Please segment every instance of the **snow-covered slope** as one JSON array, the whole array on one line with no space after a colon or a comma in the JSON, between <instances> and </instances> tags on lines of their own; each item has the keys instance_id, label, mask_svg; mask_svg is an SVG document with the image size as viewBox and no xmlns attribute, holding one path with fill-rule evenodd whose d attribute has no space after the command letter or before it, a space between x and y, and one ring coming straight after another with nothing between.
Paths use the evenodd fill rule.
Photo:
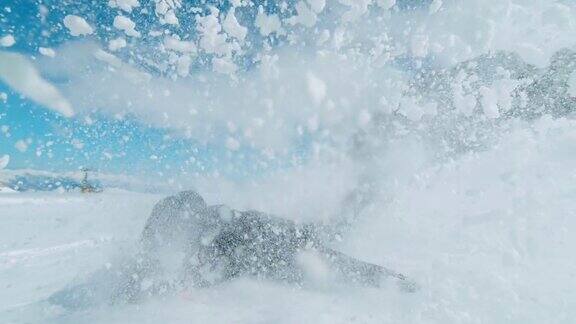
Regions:
<instances>
[{"instance_id":1,"label":"snow-covered slope","mask_svg":"<svg viewBox=\"0 0 576 324\"><path fill-rule=\"evenodd\" d=\"M398 147L391 155L409 154L415 158L420 153L422 162L416 167L401 163L381 164L379 171L388 175L383 197L337 248L351 255L403 271L421 284L422 290L416 294L403 294L394 289L367 289L339 286L324 286L299 288L246 279L233 282L210 289L191 290L177 297L150 300L142 304L96 308L78 312L63 312L40 302L53 292L97 269L104 267L116 255L129 252L130 243L135 240L153 204L160 196L111 190L99 195L32 193L0 196L0 314L6 322L99 323L351 323L570 323L576 316L576 260L574 256L576 221L574 208L575 190L574 121L549 119L508 131L494 147L439 163L417 148ZM250 201L259 201L264 210L281 211L289 217L295 217L302 204L292 200L283 211L279 203L259 200L258 195L282 183L269 180L258 191L242 190L230 191L216 182L200 189L211 203L234 201L251 205ZM303 188L299 185L289 186L284 182L281 187L285 196L292 196ZM302 176L318 184L312 173Z\"/></svg>"}]
</instances>

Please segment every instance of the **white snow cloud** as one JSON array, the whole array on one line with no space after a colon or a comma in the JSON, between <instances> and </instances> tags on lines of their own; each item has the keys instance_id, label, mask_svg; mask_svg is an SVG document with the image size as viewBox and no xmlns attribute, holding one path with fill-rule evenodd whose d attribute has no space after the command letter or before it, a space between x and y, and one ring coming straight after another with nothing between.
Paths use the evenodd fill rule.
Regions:
<instances>
[{"instance_id":1,"label":"white snow cloud","mask_svg":"<svg viewBox=\"0 0 576 324\"><path fill-rule=\"evenodd\" d=\"M74 115L73 109L69 102L62 95L57 88L43 78L30 61L20 54L4 52L0 52L0 78L16 91L36 102L62 114L67 117Z\"/></svg>"}]
</instances>

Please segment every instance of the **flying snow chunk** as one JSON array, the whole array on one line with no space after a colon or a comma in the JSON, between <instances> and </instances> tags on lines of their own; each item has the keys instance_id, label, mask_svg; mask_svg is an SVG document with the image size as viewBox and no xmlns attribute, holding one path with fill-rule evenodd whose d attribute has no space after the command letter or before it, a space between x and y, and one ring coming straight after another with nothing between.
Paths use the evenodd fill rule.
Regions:
<instances>
[{"instance_id":1,"label":"flying snow chunk","mask_svg":"<svg viewBox=\"0 0 576 324\"><path fill-rule=\"evenodd\" d=\"M178 25L179 23L179 21L174 11L173 10L169 10L164 16L164 17L163 21L167 24L172 25Z\"/></svg>"},{"instance_id":2,"label":"flying snow chunk","mask_svg":"<svg viewBox=\"0 0 576 324\"><path fill-rule=\"evenodd\" d=\"M56 52L52 49L51 48L39 47L39 53L43 55L48 57L52 57L52 58L56 56Z\"/></svg>"},{"instance_id":3,"label":"flying snow chunk","mask_svg":"<svg viewBox=\"0 0 576 324\"><path fill-rule=\"evenodd\" d=\"M310 72L307 75L307 81L308 91L313 101L316 105L320 104L324 99L326 95L326 85L324 81L320 79Z\"/></svg>"},{"instance_id":4,"label":"flying snow chunk","mask_svg":"<svg viewBox=\"0 0 576 324\"><path fill-rule=\"evenodd\" d=\"M120 49L126 47L127 44L125 39L120 37L121 38L114 39L109 41L108 48L111 51L115 51Z\"/></svg>"},{"instance_id":5,"label":"flying snow chunk","mask_svg":"<svg viewBox=\"0 0 576 324\"><path fill-rule=\"evenodd\" d=\"M88 35L93 33L92 27L88 24L84 18L74 15L67 15L64 19L64 25L69 29L71 36L77 36Z\"/></svg>"},{"instance_id":6,"label":"flying snow chunk","mask_svg":"<svg viewBox=\"0 0 576 324\"><path fill-rule=\"evenodd\" d=\"M68 102L61 94L56 87L42 78L32 63L28 61L25 57L19 54L15 53L0 52L0 79L2 80L16 91L36 102L58 112L67 117L73 116L74 112L71 105Z\"/></svg>"},{"instance_id":7,"label":"flying snow chunk","mask_svg":"<svg viewBox=\"0 0 576 324\"><path fill-rule=\"evenodd\" d=\"M260 7L257 16L255 20L255 24L259 29L262 36L267 36L273 33L282 34L281 22L279 18L276 14L267 15L264 11L262 7Z\"/></svg>"},{"instance_id":8,"label":"flying snow chunk","mask_svg":"<svg viewBox=\"0 0 576 324\"><path fill-rule=\"evenodd\" d=\"M8 155L4 155L0 157L0 170L6 168L9 163L10 159L10 156Z\"/></svg>"},{"instance_id":9,"label":"flying snow chunk","mask_svg":"<svg viewBox=\"0 0 576 324\"><path fill-rule=\"evenodd\" d=\"M164 48L168 50L171 50L182 53L191 53L196 51L196 47L194 43L190 41L184 41L179 39L172 36L169 36L165 38L164 43Z\"/></svg>"},{"instance_id":10,"label":"flying snow chunk","mask_svg":"<svg viewBox=\"0 0 576 324\"><path fill-rule=\"evenodd\" d=\"M124 31L125 34L129 36L138 37L140 36L140 33L135 30L136 25L130 18L120 15L114 18L113 26L118 29Z\"/></svg>"},{"instance_id":11,"label":"flying snow chunk","mask_svg":"<svg viewBox=\"0 0 576 324\"><path fill-rule=\"evenodd\" d=\"M119 8L129 13L131 12L133 8L138 7L140 5L138 0L110 0L107 5L111 7L112 8Z\"/></svg>"},{"instance_id":12,"label":"flying snow chunk","mask_svg":"<svg viewBox=\"0 0 576 324\"><path fill-rule=\"evenodd\" d=\"M15 44L15 40L13 36L11 35L7 35L0 38L0 46L5 47L10 47L14 45Z\"/></svg>"},{"instance_id":13,"label":"flying snow chunk","mask_svg":"<svg viewBox=\"0 0 576 324\"><path fill-rule=\"evenodd\" d=\"M222 23L222 27L227 34L234 37L240 41L244 40L247 34L247 28L239 24L235 16L235 11L233 7L228 13L226 17Z\"/></svg>"}]
</instances>

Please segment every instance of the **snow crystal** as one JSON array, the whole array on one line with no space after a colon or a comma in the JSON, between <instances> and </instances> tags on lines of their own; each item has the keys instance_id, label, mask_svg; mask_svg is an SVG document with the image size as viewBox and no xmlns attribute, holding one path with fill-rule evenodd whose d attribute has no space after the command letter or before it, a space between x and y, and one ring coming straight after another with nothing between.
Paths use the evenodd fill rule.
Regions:
<instances>
[{"instance_id":1,"label":"snow crystal","mask_svg":"<svg viewBox=\"0 0 576 324\"><path fill-rule=\"evenodd\" d=\"M0 46L5 47L10 47L14 45L16 41L15 42L15 38L11 35L7 35L0 38Z\"/></svg>"},{"instance_id":2,"label":"snow crystal","mask_svg":"<svg viewBox=\"0 0 576 324\"><path fill-rule=\"evenodd\" d=\"M125 39L121 37L115 39L113 39L109 41L108 45L108 49L111 51L116 51L122 48L126 47L127 44Z\"/></svg>"},{"instance_id":3,"label":"snow crystal","mask_svg":"<svg viewBox=\"0 0 576 324\"><path fill-rule=\"evenodd\" d=\"M136 24L129 18L125 16L119 15L114 18L113 26L118 29L124 31L126 35L135 37L139 37L140 33L135 30Z\"/></svg>"},{"instance_id":4,"label":"snow crystal","mask_svg":"<svg viewBox=\"0 0 576 324\"><path fill-rule=\"evenodd\" d=\"M93 33L92 27L88 24L84 18L74 15L66 15L63 21L65 25L69 29L71 36L77 36L88 35Z\"/></svg>"},{"instance_id":5,"label":"snow crystal","mask_svg":"<svg viewBox=\"0 0 576 324\"><path fill-rule=\"evenodd\" d=\"M39 47L39 53L43 55L48 57L52 57L52 58L56 56L56 52L52 49L51 48Z\"/></svg>"}]
</instances>

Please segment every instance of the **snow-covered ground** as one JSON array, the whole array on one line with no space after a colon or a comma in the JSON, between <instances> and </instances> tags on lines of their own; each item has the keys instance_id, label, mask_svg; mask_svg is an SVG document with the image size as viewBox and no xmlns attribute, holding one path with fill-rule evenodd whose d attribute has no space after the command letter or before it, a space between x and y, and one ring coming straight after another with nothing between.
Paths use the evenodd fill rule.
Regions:
<instances>
[{"instance_id":1,"label":"snow-covered ground","mask_svg":"<svg viewBox=\"0 0 576 324\"><path fill-rule=\"evenodd\" d=\"M405 273L420 283L422 289L416 294L404 294L394 289L372 289L336 286L298 288L267 282L244 279L209 289L190 291L177 297L150 300L141 304L95 308L74 312L64 312L43 302L50 294L102 267L122 248L127 249L135 241L152 206L162 196L122 191L109 191L101 194L87 195L72 193L18 193L0 194L0 319L10 323L312 323L572 323L576 315L576 258L574 254L576 222L574 204L576 193L575 153L573 123L565 120L548 120L507 132L492 149L462 155L449 161L424 160L415 169L405 163L391 163L383 169L389 179L382 201L372 208L338 248L363 260L390 266ZM248 207L260 203L258 207L288 215L303 205L287 200L284 207L277 201L263 197L263 192L270 192L270 197L296 197L302 186L276 182L284 195L260 187L260 191L222 186L200 186L209 203L230 202ZM297 199L305 201L322 190L318 184L313 191L303 194ZM301 174L301 180L313 177L309 174ZM321 179L312 179L310 183L322 183Z\"/></svg>"}]
</instances>

